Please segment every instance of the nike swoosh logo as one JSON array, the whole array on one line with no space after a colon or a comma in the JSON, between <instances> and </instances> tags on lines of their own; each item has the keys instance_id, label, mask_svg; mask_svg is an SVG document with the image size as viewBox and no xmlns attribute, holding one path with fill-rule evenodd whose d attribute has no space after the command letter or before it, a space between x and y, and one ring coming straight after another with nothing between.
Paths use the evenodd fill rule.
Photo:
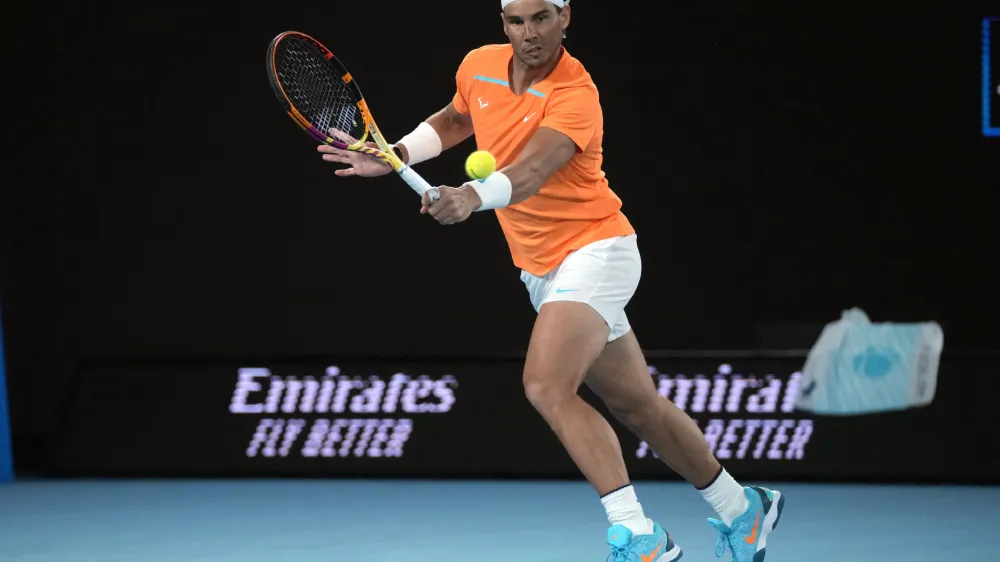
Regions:
<instances>
[{"instance_id":1,"label":"nike swoosh logo","mask_svg":"<svg viewBox=\"0 0 1000 562\"><path fill-rule=\"evenodd\" d=\"M524 118L524 122L526 122L532 117L536 114L533 111L533 113L525 117Z\"/></svg>"},{"instance_id":2,"label":"nike swoosh logo","mask_svg":"<svg viewBox=\"0 0 1000 562\"><path fill-rule=\"evenodd\" d=\"M572 289L567 289L559 288L554 292L559 293L573 292L577 292L580 290Z\"/></svg>"},{"instance_id":3,"label":"nike swoosh logo","mask_svg":"<svg viewBox=\"0 0 1000 562\"><path fill-rule=\"evenodd\" d=\"M756 542L759 530L760 515L760 511L758 511L756 517L752 533L745 538L745 543L752 545Z\"/></svg>"},{"instance_id":4,"label":"nike swoosh logo","mask_svg":"<svg viewBox=\"0 0 1000 562\"><path fill-rule=\"evenodd\" d=\"M661 541L661 542L653 552L647 555L640 555L642 562L654 562L661 549L664 547L665 541Z\"/></svg>"}]
</instances>

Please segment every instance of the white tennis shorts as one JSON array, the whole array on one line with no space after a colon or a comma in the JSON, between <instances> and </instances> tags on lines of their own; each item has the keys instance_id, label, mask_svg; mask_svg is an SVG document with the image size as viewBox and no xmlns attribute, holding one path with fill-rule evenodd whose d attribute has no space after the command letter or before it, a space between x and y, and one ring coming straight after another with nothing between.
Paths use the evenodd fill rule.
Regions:
<instances>
[{"instance_id":1,"label":"white tennis shorts","mask_svg":"<svg viewBox=\"0 0 1000 562\"><path fill-rule=\"evenodd\" d=\"M631 328L624 309L636 291L641 274L641 263L636 234L611 238L591 243L569 254L561 264L544 276L539 277L522 270L521 279L528 291L532 305L537 313L546 302L570 301L588 304L603 317L610 329L608 341L612 341L628 333Z\"/></svg>"}]
</instances>

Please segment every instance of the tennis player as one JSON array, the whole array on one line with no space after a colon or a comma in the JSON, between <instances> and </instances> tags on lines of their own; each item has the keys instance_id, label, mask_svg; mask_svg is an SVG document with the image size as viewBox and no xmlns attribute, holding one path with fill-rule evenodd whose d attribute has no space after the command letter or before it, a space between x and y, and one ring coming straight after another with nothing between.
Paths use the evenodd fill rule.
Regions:
<instances>
[{"instance_id":1,"label":"tennis player","mask_svg":"<svg viewBox=\"0 0 1000 562\"><path fill-rule=\"evenodd\" d=\"M467 54L457 72L457 91L451 102L395 144L396 153L411 166L424 162L474 135L479 149L489 151L497 158L498 170L484 180L453 187L440 186L440 199L432 203L425 194L421 210L446 226L464 221L475 212L494 211L537 314L522 377L527 398L557 435L573 460L601 497L611 526L607 536L613 562L673 562L683 554L663 527L646 517L627 473L619 441L608 421L577 395L580 385L585 382L625 426L651 445L661 459L698 489L720 518L708 520L720 533L716 554L723 557L727 544L735 562L763 562L767 537L779 519L784 501L779 492L757 487L742 487L714 458L700 429L685 413L656 392L638 341L623 310L639 285L641 266L635 231L621 210L621 201L610 188L602 168L603 117L597 89L588 72L561 44L570 21L569 0L501 0L503 28L511 44L483 46ZM369 156L320 145L323 160L348 165L336 171L339 176L380 176L392 169Z\"/></svg>"}]
</instances>

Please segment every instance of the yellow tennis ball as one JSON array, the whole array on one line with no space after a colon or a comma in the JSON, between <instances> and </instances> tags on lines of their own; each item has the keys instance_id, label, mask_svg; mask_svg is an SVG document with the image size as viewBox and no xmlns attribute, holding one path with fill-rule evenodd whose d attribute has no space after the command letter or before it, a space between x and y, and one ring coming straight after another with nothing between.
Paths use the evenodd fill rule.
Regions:
<instances>
[{"instance_id":1,"label":"yellow tennis ball","mask_svg":"<svg viewBox=\"0 0 1000 562\"><path fill-rule=\"evenodd\" d=\"M489 151L480 150L472 153L468 156L465 165L466 172L470 178L475 179L483 180L495 171L496 161L494 156Z\"/></svg>"}]
</instances>

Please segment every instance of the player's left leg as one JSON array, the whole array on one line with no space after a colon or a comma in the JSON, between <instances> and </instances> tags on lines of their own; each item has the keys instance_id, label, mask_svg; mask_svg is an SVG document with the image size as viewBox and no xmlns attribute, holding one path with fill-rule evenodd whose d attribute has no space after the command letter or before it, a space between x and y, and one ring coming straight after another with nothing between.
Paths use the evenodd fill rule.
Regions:
<instances>
[{"instance_id":1,"label":"player's left leg","mask_svg":"<svg viewBox=\"0 0 1000 562\"><path fill-rule=\"evenodd\" d=\"M784 499L780 492L754 487L743 487L724 469L711 453L702 432L688 415L657 393L640 346L624 314L612 329L612 337L621 335L608 344L589 372L585 382L605 403L613 414L630 430L649 444L661 459L696 488L720 516L720 520L708 520L720 533L716 555L722 557L728 545L734 562L763 562L767 537L777 524L784 506Z\"/></svg>"},{"instance_id":2,"label":"player's left leg","mask_svg":"<svg viewBox=\"0 0 1000 562\"><path fill-rule=\"evenodd\" d=\"M555 269L541 278L523 272L522 277L538 315L532 334L523 376L526 395L559 438L573 460L600 495L610 523L607 539L612 549L611 562L673 562L681 558L682 552L665 530L645 515L629 480L617 435L604 417L578 395L578 391L595 360L601 355L609 338L611 326L631 297L638 283L640 264L633 236L611 238L590 244L572 253Z\"/></svg>"}]
</instances>

